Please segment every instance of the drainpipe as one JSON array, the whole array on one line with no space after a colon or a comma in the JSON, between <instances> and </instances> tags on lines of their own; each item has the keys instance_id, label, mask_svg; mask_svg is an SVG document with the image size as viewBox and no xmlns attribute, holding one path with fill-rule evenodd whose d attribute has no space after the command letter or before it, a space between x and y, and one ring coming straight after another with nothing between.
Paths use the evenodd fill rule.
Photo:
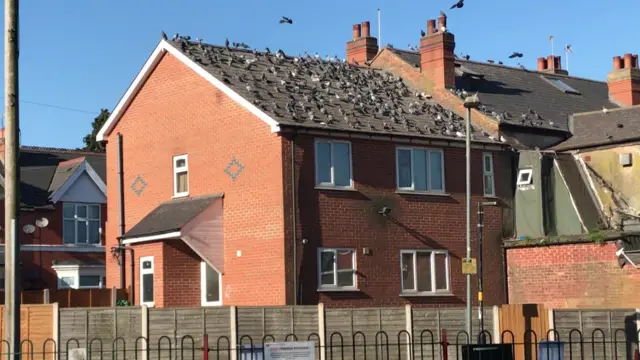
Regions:
<instances>
[{"instance_id":1,"label":"drainpipe","mask_svg":"<svg viewBox=\"0 0 640 360\"><path fill-rule=\"evenodd\" d=\"M297 244L297 230L296 207L297 198L296 195L296 180L295 157L296 146L295 141L297 134L293 134L290 142L291 148L291 178L292 200L292 228L293 250L293 271L294 293L294 305L299 305L298 292L299 288L298 279L298 267Z\"/></svg>"},{"instance_id":2,"label":"drainpipe","mask_svg":"<svg viewBox=\"0 0 640 360\"><path fill-rule=\"evenodd\" d=\"M123 256L128 250L130 254L130 264L131 280L131 284L130 295L131 305L135 305L135 281L134 270L135 264L134 251L132 247L126 247L122 246L122 252ZM122 264L124 264L124 255L122 259Z\"/></svg>"},{"instance_id":3,"label":"drainpipe","mask_svg":"<svg viewBox=\"0 0 640 360\"><path fill-rule=\"evenodd\" d=\"M122 237L125 231L124 208L124 189L123 166L123 155L122 136L119 132L117 135L117 160L118 182L118 212L119 216L118 231L118 238ZM126 260L124 243L119 239L120 261L120 288L125 288L126 282L125 264ZM132 259L132 265L133 267L133 256ZM132 280L133 278L133 271L132 273Z\"/></svg>"}]
</instances>

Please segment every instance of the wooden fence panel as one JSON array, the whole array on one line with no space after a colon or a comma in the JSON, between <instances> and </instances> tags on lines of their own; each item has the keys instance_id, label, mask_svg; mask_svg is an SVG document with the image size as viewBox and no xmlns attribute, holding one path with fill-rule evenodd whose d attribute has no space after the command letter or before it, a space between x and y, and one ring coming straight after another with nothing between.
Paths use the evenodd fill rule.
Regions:
<instances>
[{"instance_id":1,"label":"wooden fence panel","mask_svg":"<svg viewBox=\"0 0 640 360\"><path fill-rule=\"evenodd\" d=\"M21 337L23 340L22 351L26 354L21 357L26 360L39 359L54 359L55 346L53 340L55 337L53 326L54 305L45 304L47 305L23 305L21 308ZM4 306L0 306L0 324L4 325L5 318L4 315ZM1 346L1 352L6 354L8 352L7 343L3 342ZM5 339L4 326L0 326L0 339ZM11 348L11 353L15 350Z\"/></svg>"},{"instance_id":2,"label":"wooden fence panel","mask_svg":"<svg viewBox=\"0 0 640 360\"><path fill-rule=\"evenodd\" d=\"M543 305L529 304L513 304L509 305L502 305L500 308L499 319L500 329L503 335L503 343L515 343L515 360L537 360L537 354L536 343L546 338L549 327L549 318L547 309ZM513 333L513 339L510 338Z\"/></svg>"}]
</instances>

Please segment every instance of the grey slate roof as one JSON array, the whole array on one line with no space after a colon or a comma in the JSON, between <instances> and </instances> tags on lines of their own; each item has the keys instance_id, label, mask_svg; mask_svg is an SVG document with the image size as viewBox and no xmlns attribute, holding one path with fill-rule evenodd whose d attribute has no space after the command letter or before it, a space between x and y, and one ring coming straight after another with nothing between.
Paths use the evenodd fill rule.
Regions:
<instances>
[{"instance_id":1,"label":"grey slate roof","mask_svg":"<svg viewBox=\"0 0 640 360\"><path fill-rule=\"evenodd\" d=\"M461 97L461 90L478 93L483 106L479 109L507 124L568 132L569 128L568 121L570 115L588 111L599 110L605 107L611 109L619 107L609 100L607 83L598 81L570 76L548 74L532 70L527 70L501 65L456 59L456 84L457 94ZM420 67L420 53L388 48L408 63ZM581 94L565 93L544 78L560 80Z\"/></svg>"},{"instance_id":2,"label":"grey slate roof","mask_svg":"<svg viewBox=\"0 0 640 360\"><path fill-rule=\"evenodd\" d=\"M587 185L586 180L576 160L571 154L557 154L556 160L565 182L573 200L577 211L583 223L588 230L600 229L602 223L601 214L593 194Z\"/></svg>"},{"instance_id":3,"label":"grey slate roof","mask_svg":"<svg viewBox=\"0 0 640 360\"><path fill-rule=\"evenodd\" d=\"M554 150L559 151L576 149L588 147L605 146L609 144L620 143L628 141L640 140L640 106L622 108L609 110L605 113L603 110L573 115L571 122L573 136L567 140L553 147Z\"/></svg>"},{"instance_id":4,"label":"grey slate roof","mask_svg":"<svg viewBox=\"0 0 640 360\"><path fill-rule=\"evenodd\" d=\"M298 57L287 56L280 52L261 52L215 46L180 39L167 41L219 80L283 125L287 126L371 133L447 139L464 138L464 122L462 118L405 84L402 80L386 72L308 56ZM474 126L473 135L474 141L494 142Z\"/></svg>"},{"instance_id":5,"label":"grey slate roof","mask_svg":"<svg viewBox=\"0 0 640 360\"><path fill-rule=\"evenodd\" d=\"M123 239L144 236L156 235L178 231L191 220L210 205L217 199L223 197L223 193L215 194L189 198L174 199L161 203L121 237Z\"/></svg>"},{"instance_id":6,"label":"grey slate roof","mask_svg":"<svg viewBox=\"0 0 640 360\"><path fill-rule=\"evenodd\" d=\"M106 183L106 170L105 155L98 153L91 153L65 149L49 148L26 146L20 147L20 155L19 160L21 183L21 205L26 206L39 206L49 204L49 196L64 183L57 182L57 187L51 187L53 178L56 173L59 163L80 157L85 157L87 161L93 168L103 181ZM4 166L0 170L4 177Z\"/></svg>"}]
</instances>

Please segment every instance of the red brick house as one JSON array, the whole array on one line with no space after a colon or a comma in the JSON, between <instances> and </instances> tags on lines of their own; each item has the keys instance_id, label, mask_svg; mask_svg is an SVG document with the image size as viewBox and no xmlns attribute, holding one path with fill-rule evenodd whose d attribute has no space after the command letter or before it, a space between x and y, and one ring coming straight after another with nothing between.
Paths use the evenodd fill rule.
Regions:
<instances>
[{"instance_id":1,"label":"red brick house","mask_svg":"<svg viewBox=\"0 0 640 360\"><path fill-rule=\"evenodd\" d=\"M189 41L188 36L160 42L99 133L98 140L107 141L108 215L106 246L117 247L119 240L134 258L134 274L113 259L107 258L107 284L119 284L121 272L126 272L126 286L134 283L136 303L160 306L315 304L320 301L331 306L440 305L463 304L466 278L461 272L461 260L465 255L465 179L464 120L454 112L437 104L430 95L408 84L406 80L383 71L309 56L292 57L280 52L256 52ZM472 174L472 205L487 198L510 201L510 154L493 133L473 125ZM486 302L495 304L503 302L500 247L503 236L503 208L486 208L485 240ZM347 45L348 56L373 53L370 40L364 48L350 41ZM368 22L362 30L369 36Z\"/></svg>"},{"instance_id":2,"label":"red brick house","mask_svg":"<svg viewBox=\"0 0 640 360\"><path fill-rule=\"evenodd\" d=\"M62 149L21 146L19 162L21 181L20 187L21 195L20 232L22 289L29 290L72 288L100 288L105 286L105 251L103 237L103 231L106 218L106 198L105 155L101 154ZM0 176L0 180L4 185L4 178ZM4 166L0 170L4 176ZM4 214L4 204L0 211ZM4 277L4 268L0 274ZM0 285L5 283L0 278Z\"/></svg>"}]
</instances>

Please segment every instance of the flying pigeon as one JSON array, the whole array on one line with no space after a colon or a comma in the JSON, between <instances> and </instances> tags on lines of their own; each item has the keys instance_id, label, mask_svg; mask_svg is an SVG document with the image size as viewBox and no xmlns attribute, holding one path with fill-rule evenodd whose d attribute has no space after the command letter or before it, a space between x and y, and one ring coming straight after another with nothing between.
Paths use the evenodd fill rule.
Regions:
<instances>
[{"instance_id":1,"label":"flying pigeon","mask_svg":"<svg viewBox=\"0 0 640 360\"><path fill-rule=\"evenodd\" d=\"M290 18L283 16L282 17L279 21L280 24L293 24L293 20Z\"/></svg>"},{"instance_id":2,"label":"flying pigeon","mask_svg":"<svg viewBox=\"0 0 640 360\"><path fill-rule=\"evenodd\" d=\"M510 59L517 58L522 58L523 56L523 54L518 52L513 52L509 57Z\"/></svg>"},{"instance_id":3,"label":"flying pigeon","mask_svg":"<svg viewBox=\"0 0 640 360\"><path fill-rule=\"evenodd\" d=\"M464 6L464 0L458 0L458 2L451 6L450 9L461 8Z\"/></svg>"}]
</instances>

